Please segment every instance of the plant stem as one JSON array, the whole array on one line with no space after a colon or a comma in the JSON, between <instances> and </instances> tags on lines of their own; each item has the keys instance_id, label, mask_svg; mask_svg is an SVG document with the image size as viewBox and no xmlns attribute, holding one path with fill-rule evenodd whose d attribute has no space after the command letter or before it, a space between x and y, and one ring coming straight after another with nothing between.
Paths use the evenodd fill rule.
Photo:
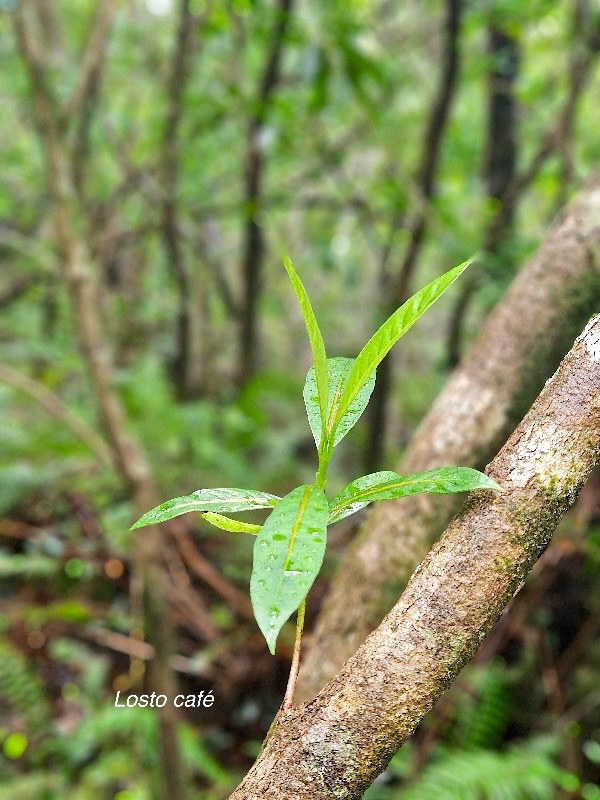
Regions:
<instances>
[{"instance_id":1,"label":"plant stem","mask_svg":"<svg viewBox=\"0 0 600 800\"><path fill-rule=\"evenodd\" d=\"M318 470L316 474L315 482L320 488L324 488L325 482L326 465L321 462L320 461Z\"/></svg>"},{"instance_id":2,"label":"plant stem","mask_svg":"<svg viewBox=\"0 0 600 800\"><path fill-rule=\"evenodd\" d=\"M298 609L296 628L296 636L290 673L283 702L283 711L292 708L294 695L299 669L301 644L305 613L306 604L303 600Z\"/></svg>"},{"instance_id":3,"label":"plant stem","mask_svg":"<svg viewBox=\"0 0 600 800\"><path fill-rule=\"evenodd\" d=\"M293 701L299 670L301 645L305 614L306 602L304 599L298 609L297 616L295 641L292 662L282 708L285 711L293 707ZM324 490L327 474L327 470L330 457L330 450L326 449L324 455L320 450L318 470L316 474L316 483L320 488Z\"/></svg>"},{"instance_id":4,"label":"plant stem","mask_svg":"<svg viewBox=\"0 0 600 800\"><path fill-rule=\"evenodd\" d=\"M320 488L324 490L326 482L328 467L331 456L331 450L327 442L323 449L319 449L319 455L318 470L316 474L315 481Z\"/></svg>"}]
</instances>

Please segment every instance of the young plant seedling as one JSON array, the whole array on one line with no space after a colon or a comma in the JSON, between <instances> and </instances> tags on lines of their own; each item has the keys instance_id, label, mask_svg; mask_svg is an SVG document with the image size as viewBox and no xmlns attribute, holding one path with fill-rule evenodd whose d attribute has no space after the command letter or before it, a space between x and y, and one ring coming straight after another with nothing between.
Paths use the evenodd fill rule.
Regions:
<instances>
[{"instance_id":1,"label":"young plant seedling","mask_svg":"<svg viewBox=\"0 0 600 800\"><path fill-rule=\"evenodd\" d=\"M301 485L282 498L263 492L235 488L205 489L166 502L144 514L132 528L160 523L190 511L201 512L205 520L225 531L248 533L256 536L250 591L255 617L272 654L282 625L297 611L296 636L291 670L283 705L283 709L291 708L298 671L306 597L321 568L325 551L328 525L357 512L374 501L394 499L422 492L444 494L482 489L503 491L496 482L477 470L464 467L445 467L407 475L388 471L373 473L356 479L328 503L325 493L328 468L334 448L358 420L367 405L375 383L376 368L397 341L470 265L469 260L434 280L399 307L370 339L356 358L327 358L322 335L305 289L290 260L283 259L304 317L313 357L313 365L308 372L303 393L308 418L318 453L318 467L314 484ZM273 509L262 526L248 524L229 517L224 514L263 508Z\"/></svg>"}]
</instances>

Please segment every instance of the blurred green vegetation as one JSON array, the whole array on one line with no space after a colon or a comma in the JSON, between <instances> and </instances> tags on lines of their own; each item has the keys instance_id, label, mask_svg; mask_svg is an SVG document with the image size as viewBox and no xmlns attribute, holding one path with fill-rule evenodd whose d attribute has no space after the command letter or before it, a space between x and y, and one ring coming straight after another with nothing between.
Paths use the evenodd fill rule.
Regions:
<instances>
[{"instance_id":1,"label":"blurred green vegetation","mask_svg":"<svg viewBox=\"0 0 600 800\"><path fill-rule=\"evenodd\" d=\"M377 325L394 277L410 242L410 219L422 206L423 139L443 65L443 4L435 0L328 0L293 4L281 49L279 76L267 98L260 96L280 11L274 0L190 0L188 12L187 74L175 69L180 0L114 0L103 68L80 110L60 120L72 161L77 200L74 219L92 254L105 340L128 427L147 452L165 498L212 486L247 486L281 495L312 478L315 464L300 391L311 359L300 313L273 244L284 241L313 301L331 355L353 356ZM26 73L13 31L14 2L1 2L0 13L0 368L0 468L0 800L146 800L157 795L159 751L155 716L150 709L113 707L116 688L142 690L138 651L131 652L131 494L118 471L103 464L97 401L78 342L78 318L69 300L52 228L53 206ZM462 351L515 273L540 242L553 216L600 161L597 115L600 8L595 0L464 1L459 75L444 134L413 288L484 248L486 255L459 329ZM371 800L600 798L600 511L597 479L586 502L562 528L554 555L528 583L503 624L367 794ZM212 584L205 583L186 563L189 601L173 604L181 691L214 690L214 708L189 715L179 737L194 798L226 797L252 762L281 700L294 635L290 627L277 658L270 658L255 626ZM450 332L459 297L458 287L421 321L394 355L397 378L389 398L382 468L391 468L446 377L457 342ZM489 52L489 31L500 30L519 51L513 94L517 176L533 172L518 196L502 238L486 249L486 235L503 201L491 193L484 162L495 134L489 130L490 72L501 69L506 51ZM97 4L91 0L47 0L50 16L39 15L39 33L57 100L65 103L77 85ZM252 543L190 521L200 555L246 592ZM248 290L242 272L249 224L257 213L267 239L258 266L255 369L240 379ZM362 470L368 428L363 422L340 445L330 480L334 493ZM311 623L351 530L341 525L308 606ZM13 369L50 393L61 406L53 417L32 392L16 386ZM181 270L165 242L165 197L173 199ZM252 198L244 187L252 145L261 153L261 190ZM579 87L573 66L583 50L590 55ZM179 114L174 139L169 142L165 119ZM169 179L166 151L175 149L175 181ZM60 409L67 409L85 425L80 435ZM181 575L171 563L171 580L180 587Z\"/></svg>"}]
</instances>

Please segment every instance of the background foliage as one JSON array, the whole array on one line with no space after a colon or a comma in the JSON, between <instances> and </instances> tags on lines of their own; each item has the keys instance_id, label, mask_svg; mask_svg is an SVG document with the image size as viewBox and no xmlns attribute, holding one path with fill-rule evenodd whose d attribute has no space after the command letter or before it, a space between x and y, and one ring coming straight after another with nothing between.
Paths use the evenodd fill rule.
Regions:
<instances>
[{"instance_id":1,"label":"background foliage","mask_svg":"<svg viewBox=\"0 0 600 800\"><path fill-rule=\"evenodd\" d=\"M455 40L457 75L450 76L453 2L364 0L289 3L264 0L113 0L109 33L100 41L101 64L79 106L69 104L85 71L99 4L90 0L47 2L38 30L69 156L75 190L74 225L89 248L100 290L98 308L127 425L152 462L164 499L205 487L246 486L280 495L314 478L313 446L300 393L311 358L300 313L276 249L284 241L308 290L331 354L353 357L409 285L414 290L478 251L484 251L477 277L457 286L410 332L393 358L395 379L384 401L387 425L358 424L341 443L330 472L331 489L337 492L376 458L375 469L390 469L454 363L516 271L540 241L550 220L600 159L597 125L600 8L594 0L465 1ZM155 796L159 755L155 715L148 709L114 709L114 692L143 690L144 643L137 642L131 604L133 503L130 489L106 453L96 395L77 341L81 320L69 299L52 225L53 204L26 71L13 29L14 2L0 3L0 471L0 797L139 800ZM371 798L600 798L600 648L600 511L596 476L540 567L469 667L367 795ZM214 690L215 706L190 712L179 734L187 772L198 798L224 798L250 764L282 698L294 631L285 627L276 660L271 658L244 604L251 563L251 538L212 531L190 518L194 552L167 559L180 686L185 693ZM309 627L352 526L333 528L326 569L309 598ZM449 91L438 142L430 136L445 83Z\"/></svg>"}]
</instances>

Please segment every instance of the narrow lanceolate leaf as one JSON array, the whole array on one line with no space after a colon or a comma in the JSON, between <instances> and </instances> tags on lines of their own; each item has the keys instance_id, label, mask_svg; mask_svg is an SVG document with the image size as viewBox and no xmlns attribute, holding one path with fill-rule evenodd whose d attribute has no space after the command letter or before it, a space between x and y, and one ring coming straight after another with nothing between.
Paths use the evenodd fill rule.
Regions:
<instances>
[{"instance_id":1,"label":"narrow lanceolate leaf","mask_svg":"<svg viewBox=\"0 0 600 800\"><path fill-rule=\"evenodd\" d=\"M213 512L206 512L201 515L209 523L218 528L229 532L240 533L246 533L256 535L262 529L260 525L248 523Z\"/></svg>"},{"instance_id":2,"label":"narrow lanceolate leaf","mask_svg":"<svg viewBox=\"0 0 600 800\"><path fill-rule=\"evenodd\" d=\"M134 529L153 524L161 523L188 512L236 512L264 508L273 508L281 498L270 494L251 490L232 488L201 489L189 495L172 499L158 506L144 514L131 528Z\"/></svg>"},{"instance_id":3,"label":"narrow lanceolate leaf","mask_svg":"<svg viewBox=\"0 0 600 800\"><path fill-rule=\"evenodd\" d=\"M357 394L344 415L337 423L333 440L331 441L340 401L344 390L347 384L355 359L337 357L327 359L328 383L328 400L326 416L326 434L331 446L335 446L355 424L363 412L371 396L375 382L374 372ZM309 422L317 447L321 444L322 429L320 411L318 400L314 367L310 368L307 375L303 394Z\"/></svg>"},{"instance_id":4,"label":"narrow lanceolate leaf","mask_svg":"<svg viewBox=\"0 0 600 800\"><path fill-rule=\"evenodd\" d=\"M430 493L445 494L472 491L476 489L491 489L497 491L502 491L501 487L493 480L486 475L474 469L463 467L443 467L435 469L407 475L401 475L394 472L387 471L370 474L353 481L332 500L329 506L329 524L338 521L364 508L373 501L394 499L419 493Z\"/></svg>"},{"instance_id":5,"label":"narrow lanceolate leaf","mask_svg":"<svg viewBox=\"0 0 600 800\"><path fill-rule=\"evenodd\" d=\"M272 653L281 627L306 597L321 567L325 550L328 508L326 498L322 489L315 485L305 485L297 488L283 498L277 505L262 527L254 546L254 559L250 590L255 617Z\"/></svg>"},{"instance_id":6,"label":"narrow lanceolate leaf","mask_svg":"<svg viewBox=\"0 0 600 800\"><path fill-rule=\"evenodd\" d=\"M304 319L310 343L314 365L317 404L320 412L321 428L325 427L328 386L327 359L323 338L306 291L289 258L285 256L284 264L296 294Z\"/></svg>"},{"instance_id":7,"label":"narrow lanceolate leaf","mask_svg":"<svg viewBox=\"0 0 600 800\"><path fill-rule=\"evenodd\" d=\"M446 290L473 261L470 259L431 282L408 300L388 318L367 343L358 356L346 383L338 408L336 424L342 419L352 404L355 398L384 357L398 340Z\"/></svg>"}]
</instances>

